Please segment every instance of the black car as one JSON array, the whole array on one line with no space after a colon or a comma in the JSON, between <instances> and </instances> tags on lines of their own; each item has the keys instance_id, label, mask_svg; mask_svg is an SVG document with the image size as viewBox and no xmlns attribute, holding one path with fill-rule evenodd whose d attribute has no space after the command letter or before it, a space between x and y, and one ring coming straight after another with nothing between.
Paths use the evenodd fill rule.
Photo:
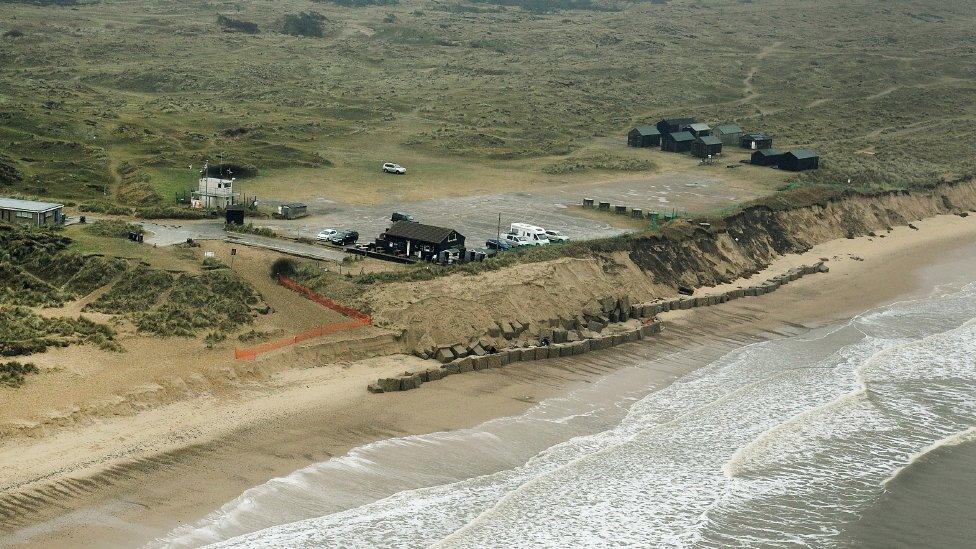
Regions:
<instances>
[{"instance_id":1,"label":"black car","mask_svg":"<svg viewBox=\"0 0 976 549\"><path fill-rule=\"evenodd\" d=\"M512 249L513 247L511 244L503 240L495 239L490 239L486 241L486 247L493 250L502 251L507 251Z\"/></svg>"},{"instance_id":2,"label":"black car","mask_svg":"<svg viewBox=\"0 0 976 549\"><path fill-rule=\"evenodd\" d=\"M338 245L350 245L356 243L359 237L359 233L356 231L339 231L329 239L331 242Z\"/></svg>"}]
</instances>

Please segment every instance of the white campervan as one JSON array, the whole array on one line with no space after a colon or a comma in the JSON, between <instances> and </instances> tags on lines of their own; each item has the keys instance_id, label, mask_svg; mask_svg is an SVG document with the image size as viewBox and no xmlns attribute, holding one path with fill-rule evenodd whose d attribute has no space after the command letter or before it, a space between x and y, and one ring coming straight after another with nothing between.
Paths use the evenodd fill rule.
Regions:
<instances>
[{"instance_id":1,"label":"white campervan","mask_svg":"<svg viewBox=\"0 0 976 549\"><path fill-rule=\"evenodd\" d=\"M512 223L510 229L510 234L513 234L525 237L527 240L529 245L546 245L550 244L546 231L541 227L536 226L524 223Z\"/></svg>"}]
</instances>

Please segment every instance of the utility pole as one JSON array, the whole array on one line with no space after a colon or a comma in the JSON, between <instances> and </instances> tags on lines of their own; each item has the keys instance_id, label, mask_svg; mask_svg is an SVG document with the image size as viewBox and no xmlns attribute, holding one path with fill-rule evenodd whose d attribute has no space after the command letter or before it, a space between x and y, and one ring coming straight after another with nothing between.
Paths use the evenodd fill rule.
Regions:
<instances>
[{"instance_id":1,"label":"utility pole","mask_svg":"<svg viewBox=\"0 0 976 549\"><path fill-rule=\"evenodd\" d=\"M499 213L498 216L497 228L496 233L496 240L500 240L500 235L501 217L501 213Z\"/></svg>"}]
</instances>

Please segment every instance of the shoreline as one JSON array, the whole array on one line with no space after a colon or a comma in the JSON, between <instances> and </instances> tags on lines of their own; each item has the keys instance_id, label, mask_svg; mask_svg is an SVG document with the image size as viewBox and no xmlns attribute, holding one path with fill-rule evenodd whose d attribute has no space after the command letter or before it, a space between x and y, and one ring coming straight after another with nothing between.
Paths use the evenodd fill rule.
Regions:
<instances>
[{"instance_id":1,"label":"shoreline","mask_svg":"<svg viewBox=\"0 0 976 549\"><path fill-rule=\"evenodd\" d=\"M151 540L182 524L195 521L250 487L379 439L475 426L489 419L521 413L539 401L586 383L610 370L592 368L585 358L560 358L456 376L404 393L370 395L363 388L383 370L400 369L419 358L396 356L360 361L354 369L345 364L343 376L336 381L332 368L291 369L276 375L270 384L244 388L235 397L207 396L155 408L131 417L103 419L40 439L7 440L0 447L0 468L7 484L0 498L4 503L19 479L23 488L49 486L64 479L88 479L63 482L54 491L57 504L44 504L3 522L0 543L39 546L127 546ZM770 294L710 307L664 313L665 334L629 345L654 346L664 355L675 347L702 349L702 360L753 339L770 338L785 328L804 329L827 324L920 289L927 266L951 262L954 251L974 242L976 220L947 215L916 222L919 231L900 226L885 236L830 241L803 254L780 257L758 276L701 292L706 295L759 281L826 256L831 272L804 278ZM686 363L661 374L655 389L698 367Z\"/></svg>"}]
</instances>

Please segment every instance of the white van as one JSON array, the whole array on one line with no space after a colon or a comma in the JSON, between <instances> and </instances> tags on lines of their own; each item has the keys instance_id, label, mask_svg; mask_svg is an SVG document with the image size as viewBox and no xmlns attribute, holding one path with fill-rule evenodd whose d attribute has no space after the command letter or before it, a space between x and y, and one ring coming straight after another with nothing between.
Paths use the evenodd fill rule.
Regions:
<instances>
[{"instance_id":1,"label":"white van","mask_svg":"<svg viewBox=\"0 0 976 549\"><path fill-rule=\"evenodd\" d=\"M530 245L546 245L550 244L546 231L541 227L536 226L524 223L512 223L510 229L510 234L518 235L525 237Z\"/></svg>"}]
</instances>

